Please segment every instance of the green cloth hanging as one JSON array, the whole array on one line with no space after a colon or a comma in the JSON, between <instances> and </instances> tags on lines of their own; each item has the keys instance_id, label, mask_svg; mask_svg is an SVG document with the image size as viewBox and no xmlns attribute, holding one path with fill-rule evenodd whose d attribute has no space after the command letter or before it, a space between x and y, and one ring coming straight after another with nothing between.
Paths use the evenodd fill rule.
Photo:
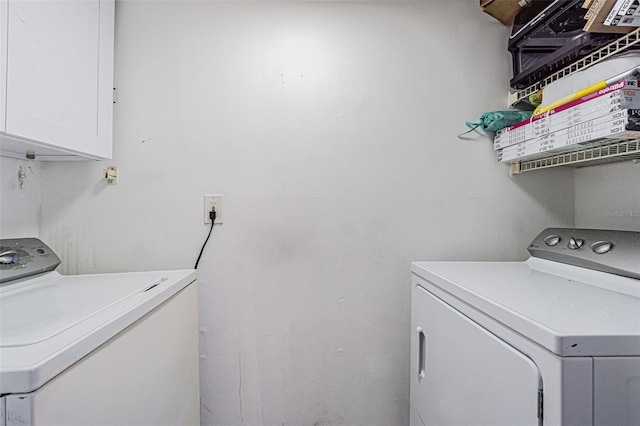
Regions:
<instances>
[{"instance_id":1,"label":"green cloth hanging","mask_svg":"<svg viewBox=\"0 0 640 426\"><path fill-rule=\"evenodd\" d=\"M459 137L472 131L481 126L484 130L493 131L494 132L528 119L532 116L533 112L531 111L507 110L509 111L503 111L487 112L482 114L478 122L474 123L468 121L464 123L471 129L466 132L457 136Z\"/></svg>"}]
</instances>

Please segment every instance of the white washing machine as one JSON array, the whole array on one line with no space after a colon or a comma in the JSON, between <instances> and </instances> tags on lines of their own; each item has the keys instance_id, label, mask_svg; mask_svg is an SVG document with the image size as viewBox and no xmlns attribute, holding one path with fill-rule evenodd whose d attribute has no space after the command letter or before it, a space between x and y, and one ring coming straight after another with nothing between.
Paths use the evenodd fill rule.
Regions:
<instances>
[{"instance_id":1,"label":"white washing machine","mask_svg":"<svg viewBox=\"0 0 640 426\"><path fill-rule=\"evenodd\" d=\"M410 384L411 425L609 425L640 425L640 232L552 228L542 232L529 246L530 258L523 262L413 262L412 267L411 375Z\"/></svg>"},{"instance_id":2,"label":"white washing machine","mask_svg":"<svg viewBox=\"0 0 640 426\"><path fill-rule=\"evenodd\" d=\"M35 238L0 240L0 426L97 425L200 425L196 275L192 270L64 276L54 271L61 260L43 243Z\"/></svg>"}]
</instances>

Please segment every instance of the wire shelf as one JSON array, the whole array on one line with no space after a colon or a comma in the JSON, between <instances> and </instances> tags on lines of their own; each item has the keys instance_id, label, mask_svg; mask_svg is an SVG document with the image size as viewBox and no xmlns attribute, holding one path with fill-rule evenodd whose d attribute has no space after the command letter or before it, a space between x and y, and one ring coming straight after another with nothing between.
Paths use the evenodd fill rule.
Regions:
<instances>
[{"instance_id":1,"label":"wire shelf","mask_svg":"<svg viewBox=\"0 0 640 426\"><path fill-rule=\"evenodd\" d=\"M633 31L619 38L564 68L526 88L518 91L509 93L508 101L509 107L514 107L522 102L528 102L529 95L537 92L548 84L568 75L572 74L585 68L624 51L630 47L640 42L640 27Z\"/></svg>"},{"instance_id":2,"label":"wire shelf","mask_svg":"<svg viewBox=\"0 0 640 426\"><path fill-rule=\"evenodd\" d=\"M621 141L614 143L550 156L532 160L512 164L510 173L513 175L535 170L561 166L583 167L587 166L640 159L640 139L633 139L635 140Z\"/></svg>"}]
</instances>

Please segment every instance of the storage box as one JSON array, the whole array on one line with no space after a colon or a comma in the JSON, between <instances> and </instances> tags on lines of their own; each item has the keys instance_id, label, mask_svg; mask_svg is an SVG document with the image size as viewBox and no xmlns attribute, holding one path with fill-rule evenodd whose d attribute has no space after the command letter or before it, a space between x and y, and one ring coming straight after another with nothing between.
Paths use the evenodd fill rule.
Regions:
<instances>
[{"instance_id":1,"label":"storage box","mask_svg":"<svg viewBox=\"0 0 640 426\"><path fill-rule=\"evenodd\" d=\"M522 8L528 6L532 0L479 0L480 6L484 12L492 16L505 25L511 25L513 22L515 17Z\"/></svg>"},{"instance_id":2,"label":"storage box","mask_svg":"<svg viewBox=\"0 0 640 426\"><path fill-rule=\"evenodd\" d=\"M594 0L590 5L588 14L589 18L585 24L584 31L590 32L626 34L634 30L634 27L604 25L604 21L616 3L616 0Z\"/></svg>"}]
</instances>

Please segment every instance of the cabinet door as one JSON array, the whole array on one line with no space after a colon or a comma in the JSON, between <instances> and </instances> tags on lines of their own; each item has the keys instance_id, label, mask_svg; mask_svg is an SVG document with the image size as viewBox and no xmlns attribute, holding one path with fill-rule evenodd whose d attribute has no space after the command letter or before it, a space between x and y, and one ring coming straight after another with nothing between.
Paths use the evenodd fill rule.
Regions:
<instances>
[{"instance_id":1,"label":"cabinet door","mask_svg":"<svg viewBox=\"0 0 640 426\"><path fill-rule=\"evenodd\" d=\"M113 1L87 0L58 1L8 0L7 88L6 93L7 100L5 132L10 135L35 141L49 147L59 147L68 152L80 153L99 158L110 158L111 148L113 49Z\"/></svg>"},{"instance_id":2,"label":"cabinet door","mask_svg":"<svg viewBox=\"0 0 640 426\"><path fill-rule=\"evenodd\" d=\"M538 418L538 391L542 389L542 379L537 366L527 357L421 287L414 285L412 297L411 378L410 388L413 424L436 425L476 425L506 426L527 425L536 426L542 424L542 419Z\"/></svg>"}]
</instances>

